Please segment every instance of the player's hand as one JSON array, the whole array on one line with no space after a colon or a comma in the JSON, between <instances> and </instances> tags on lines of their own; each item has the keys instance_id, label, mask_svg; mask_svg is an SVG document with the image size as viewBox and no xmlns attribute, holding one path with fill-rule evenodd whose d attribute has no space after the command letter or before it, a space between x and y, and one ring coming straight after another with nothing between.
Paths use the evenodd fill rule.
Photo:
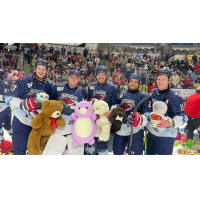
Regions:
<instances>
[{"instance_id":1,"label":"player's hand","mask_svg":"<svg viewBox=\"0 0 200 200\"><path fill-rule=\"evenodd\" d=\"M110 116L111 112L112 111L108 111L104 113L104 116L107 118Z\"/></svg>"},{"instance_id":2,"label":"player's hand","mask_svg":"<svg viewBox=\"0 0 200 200\"><path fill-rule=\"evenodd\" d=\"M170 123L169 121L165 120L162 119L161 122L161 128L167 128L171 126L173 126L173 121Z\"/></svg>"}]
</instances>

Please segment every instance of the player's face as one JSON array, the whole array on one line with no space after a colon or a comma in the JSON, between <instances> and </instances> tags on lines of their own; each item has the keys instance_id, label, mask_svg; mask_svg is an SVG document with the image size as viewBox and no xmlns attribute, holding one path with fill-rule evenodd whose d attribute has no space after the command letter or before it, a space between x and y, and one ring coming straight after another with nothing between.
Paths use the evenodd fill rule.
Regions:
<instances>
[{"instance_id":1,"label":"player's face","mask_svg":"<svg viewBox=\"0 0 200 200\"><path fill-rule=\"evenodd\" d=\"M138 80L134 79L130 79L129 83L128 84L129 89L132 90L137 90L138 89L140 85Z\"/></svg>"},{"instance_id":2,"label":"player's face","mask_svg":"<svg viewBox=\"0 0 200 200\"><path fill-rule=\"evenodd\" d=\"M107 77L105 73L98 73L96 77L99 84L100 83L101 84L105 82L106 81L106 77Z\"/></svg>"},{"instance_id":3,"label":"player's face","mask_svg":"<svg viewBox=\"0 0 200 200\"><path fill-rule=\"evenodd\" d=\"M156 81L158 89L160 90L164 90L168 88L169 82L168 77L164 75L159 75Z\"/></svg>"},{"instance_id":4,"label":"player's face","mask_svg":"<svg viewBox=\"0 0 200 200\"><path fill-rule=\"evenodd\" d=\"M72 76L68 76L69 84L69 86L73 88L76 87L80 79L77 75L70 75Z\"/></svg>"},{"instance_id":5,"label":"player's face","mask_svg":"<svg viewBox=\"0 0 200 200\"><path fill-rule=\"evenodd\" d=\"M40 79L44 79L47 73L46 67L41 65L38 65L36 68L35 73L36 71L36 77Z\"/></svg>"}]
</instances>

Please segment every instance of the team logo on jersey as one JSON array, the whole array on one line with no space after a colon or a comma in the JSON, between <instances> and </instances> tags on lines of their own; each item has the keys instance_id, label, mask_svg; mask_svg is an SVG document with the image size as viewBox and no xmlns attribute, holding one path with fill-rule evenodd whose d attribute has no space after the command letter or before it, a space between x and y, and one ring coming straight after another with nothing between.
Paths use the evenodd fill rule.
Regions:
<instances>
[{"instance_id":1,"label":"team logo on jersey","mask_svg":"<svg viewBox=\"0 0 200 200\"><path fill-rule=\"evenodd\" d=\"M90 86L90 89L93 90L95 89L95 86Z\"/></svg>"},{"instance_id":2,"label":"team logo on jersey","mask_svg":"<svg viewBox=\"0 0 200 200\"><path fill-rule=\"evenodd\" d=\"M64 94L61 95L62 102L67 106L70 106L78 103L78 97L76 96L64 93Z\"/></svg>"},{"instance_id":3,"label":"team logo on jersey","mask_svg":"<svg viewBox=\"0 0 200 200\"><path fill-rule=\"evenodd\" d=\"M39 93L46 93L46 92L42 90L32 89L31 89L29 93L26 95L30 95L32 97L36 97L36 94Z\"/></svg>"},{"instance_id":4,"label":"team logo on jersey","mask_svg":"<svg viewBox=\"0 0 200 200\"><path fill-rule=\"evenodd\" d=\"M162 117L160 115L152 114L151 115L151 119L154 120L162 120Z\"/></svg>"},{"instance_id":5,"label":"team logo on jersey","mask_svg":"<svg viewBox=\"0 0 200 200\"><path fill-rule=\"evenodd\" d=\"M135 100L125 99L123 99L121 103L122 108L126 111L128 111L132 109L135 105Z\"/></svg>"},{"instance_id":6,"label":"team logo on jersey","mask_svg":"<svg viewBox=\"0 0 200 200\"><path fill-rule=\"evenodd\" d=\"M95 90L93 94L93 97L99 100L103 100L106 96L106 91Z\"/></svg>"},{"instance_id":7,"label":"team logo on jersey","mask_svg":"<svg viewBox=\"0 0 200 200\"><path fill-rule=\"evenodd\" d=\"M120 100L123 96L123 95L122 93L119 97Z\"/></svg>"},{"instance_id":8,"label":"team logo on jersey","mask_svg":"<svg viewBox=\"0 0 200 200\"><path fill-rule=\"evenodd\" d=\"M176 96L181 97L180 93L178 92L175 93Z\"/></svg>"},{"instance_id":9,"label":"team logo on jersey","mask_svg":"<svg viewBox=\"0 0 200 200\"><path fill-rule=\"evenodd\" d=\"M62 91L64 88L65 87L57 87L57 91Z\"/></svg>"},{"instance_id":10,"label":"team logo on jersey","mask_svg":"<svg viewBox=\"0 0 200 200\"><path fill-rule=\"evenodd\" d=\"M31 88L33 84L33 82L29 83L27 83L28 88Z\"/></svg>"}]
</instances>

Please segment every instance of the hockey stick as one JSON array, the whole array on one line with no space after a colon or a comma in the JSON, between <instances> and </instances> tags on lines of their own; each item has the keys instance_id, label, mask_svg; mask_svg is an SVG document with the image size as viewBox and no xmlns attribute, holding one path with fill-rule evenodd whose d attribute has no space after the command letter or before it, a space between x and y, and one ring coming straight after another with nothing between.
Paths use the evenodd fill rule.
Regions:
<instances>
[{"instance_id":1,"label":"hockey stick","mask_svg":"<svg viewBox=\"0 0 200 200\"><path fill-rule=\"evenodd\" d=\"M152 96L152 92L151 94L140 101L134 109L132 113L133 114L133 118L134 117L137 111L141 104L142 104ZM132 144L133 129L134 128L132 124L131 130L130 139L129 146L129 150L128 155L130 155Z\"/></svg>"}]
</instances>

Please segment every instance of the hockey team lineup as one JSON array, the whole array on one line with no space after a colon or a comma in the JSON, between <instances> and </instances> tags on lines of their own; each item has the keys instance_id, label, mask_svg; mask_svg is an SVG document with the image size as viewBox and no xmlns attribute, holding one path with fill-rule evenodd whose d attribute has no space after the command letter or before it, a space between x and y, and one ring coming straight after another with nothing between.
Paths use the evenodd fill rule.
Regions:
<instances>
[{"instance_id":1,"label":"hockey team lineup","mask_svg":"<svg viewBox=\"0 0 200 200\"><path fill-rule=\"evenodd\" d=\"M117 88L107 80L107 68L104 66L98 66L95 73L97 81L89 85L87 93L82 87L77 86L80 75L77 70L71 70L68 77L69 83L53 83L45 78L48 68L46 61L42 60L37 60L34 66L34 74L31 76L25 76L17 80L15 84L11 87L7 82L3 80L4 72L0 69L0 144L1 154L6 155L111 155L172 155L177 139L180 134L179 127L184 127L188 120L188 118L185 112L183 99L180 95L169 88L169 83L172 75L170 71L166 69L160 69L156 75L156 81L157 87L149 93L139 90L141 79L140 75L135 72L128 78L128 89L122 92L118 95ZM187 139L185 144L188 148L195 145L194 141ZM181 138L185 137L183 132Z\"/></svg>"}]
</instances>

